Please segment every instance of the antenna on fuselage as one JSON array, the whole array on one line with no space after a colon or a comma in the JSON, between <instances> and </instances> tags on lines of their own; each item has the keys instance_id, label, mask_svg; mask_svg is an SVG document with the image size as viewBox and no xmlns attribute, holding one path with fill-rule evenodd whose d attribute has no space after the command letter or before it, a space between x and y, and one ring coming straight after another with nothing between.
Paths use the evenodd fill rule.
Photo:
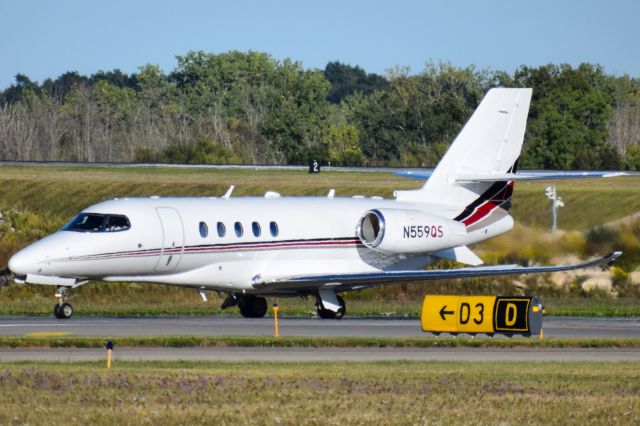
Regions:
<instances>
[{"instance_id":1,"label":"antenna on fuselage","mask_svg":"<svg viewBox=\"0 0 640 426\"><path fill-rule=\"evenodd\" d=\"M234 185L231 185L225 194L224 194L222 198L228 199L230 198L233 191L235 187Z\"/></svg>"},{"instance_id":2,"label":"antenna on fuselage","mask_svg":"<svg viewBox=\"0 0 640 426\"><path fill-rule=\"evenodd\" d=\"M332 199L334 198L335 194L335 189L330 189L330 190L327 195L327 198Z\"/></svg>"}]
</instances>

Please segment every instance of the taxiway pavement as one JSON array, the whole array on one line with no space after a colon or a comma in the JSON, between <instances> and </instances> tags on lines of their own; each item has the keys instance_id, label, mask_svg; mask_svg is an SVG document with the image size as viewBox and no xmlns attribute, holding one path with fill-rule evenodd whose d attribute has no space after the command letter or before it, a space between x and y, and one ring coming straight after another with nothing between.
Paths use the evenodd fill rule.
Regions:
<instances>
[{"instance_id":1,"label":"taxiway pavement","mask_svg":"<svg viewBox=\"0 0 640 426\"><path fill-rule=\"evenodd\" d=\"M0 336L44 335L107 336L173 336L182 335L205 336L245 335L250 336L273 335L273 319L268 317L260 319L250 319L220 316L131 318L77 317L67 320L59 320L52 317L0 317ZM387 319L375 318L345 318L341 320L324 320L313 318L285 318L279 318L280 334L286 336L334 337L338 336L357 337L418 337L428 335L421 331L420 322L417 318L404 319L398 318ZM544 322L544 337L571 338L640 338L640 318L601 318L545 317Z\"/></svg>"},{"instance_id":2,"label":"taxiway pavement","mask_svg":"<svg viewBox=\"0 0 640 426\"><path fill-rule=\"evenodd\" d=\"M234 362L255 361L270 362L361 362L384 361L421 361L496 362L509 361L546 362L551 361L636 362L640 361L640 348L569 349L565 348L470 348L466 347L454 348L281 348L248 347L166 348L116 348L113 353L113 362L124 361L207 361ZM105 349L59 348L30 348L26 349L0 349L0 362L31 361L105 361Z\"/></svg>"}]
</instances>

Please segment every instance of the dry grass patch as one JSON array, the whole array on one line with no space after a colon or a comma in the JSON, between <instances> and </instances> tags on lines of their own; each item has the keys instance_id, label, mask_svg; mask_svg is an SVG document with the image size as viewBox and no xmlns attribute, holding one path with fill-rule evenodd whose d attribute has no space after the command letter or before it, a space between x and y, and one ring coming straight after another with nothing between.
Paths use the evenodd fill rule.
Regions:
<instances>
[{"instance_id":1,"label":"dry grass patch","mask_svg":"<svg viewBox=\"0 0 640 426\"><path fill-rule=\"evenodd\" d=\"M108 371L98 364L0 364L0 424L277 424L567 424L637 424L640 420L640 370L638 363L430 363L408 362L339 364L335 363L173 363L119 363L117 368Z\"/></svg>"}]
</instances>

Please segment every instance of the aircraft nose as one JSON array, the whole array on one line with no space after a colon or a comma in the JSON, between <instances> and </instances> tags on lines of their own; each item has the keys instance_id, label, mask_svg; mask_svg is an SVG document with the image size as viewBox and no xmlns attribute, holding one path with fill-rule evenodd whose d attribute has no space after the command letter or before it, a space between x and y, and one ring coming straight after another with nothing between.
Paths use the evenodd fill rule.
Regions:
<instances>
[{"instance_id":1,"label":"aircraft nose","mask_svg":"<svg viewBox=\"0 0 640 426\"><path fill-rule=\"evenodd\" d=\"M26 275L32 272L33 263L30 258L31 258L27 252L26 254L24 249L15 254L10 258L8 266L10 271L17 275Z\"/></svg>"}]
</instances>

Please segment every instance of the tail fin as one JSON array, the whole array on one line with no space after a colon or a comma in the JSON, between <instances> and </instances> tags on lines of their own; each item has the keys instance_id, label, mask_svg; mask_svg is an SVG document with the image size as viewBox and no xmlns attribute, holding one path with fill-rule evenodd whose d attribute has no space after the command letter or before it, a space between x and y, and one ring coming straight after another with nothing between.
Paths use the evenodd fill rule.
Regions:
<instances>
[{"instance_id":1,"label":"tail fin","mask_svg":"<svg viewBox=\"0 0 640 426\"><path fill-rule=\"evenodd\" d=\"M501 210L504 215L509 208L513 185L513 181L478 182L462 181L464 176L488 176L515 172L522 147L532 90L528 88L518 89L496 88L489 91L456 138L426 183L421 189L409 191L396 191L397 200L443 205L449 216L470 226L479 221L495 210Z\"/></svg>"}]
</instances>

